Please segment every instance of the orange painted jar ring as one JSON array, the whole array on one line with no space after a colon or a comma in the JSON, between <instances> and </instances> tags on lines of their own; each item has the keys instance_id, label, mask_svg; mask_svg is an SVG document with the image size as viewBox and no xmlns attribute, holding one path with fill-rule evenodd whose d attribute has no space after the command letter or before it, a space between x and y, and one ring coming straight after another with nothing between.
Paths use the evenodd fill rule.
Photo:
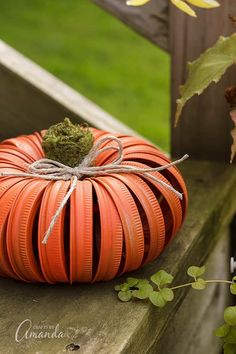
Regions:
<instances>
[{"instance_id":1,"label":"orange painted jar ring","mask_svg":"<svg viewBox=\"0 0 236 354\"><path fill-rule=\"evenodd\" d=\"M39 265L39 261L36 256L35 251L37 248L37 234L33 235L36 216L40 205L43 193L46 187L50 182L37 179L29 181L18 195L13 204L9 217L7 231L7 247L11 265L18 277L27 282L45 282Z\"/></svg>"},{"instance_id":2,"label":"orange painted jar ring","mask_svg":"<svg viewBox=\"0 0 236 354\"><path fill-rule=\"evenodd\" d=\"M65 243L64 234L69 241L68 231L65 230L65 215L66 211L65 208L59 217L53 229L50 237L46 245L42 243L45 234L52 218L59 206L69 188L70 182L60 181L51 181L46 188L45 192L44 192L40 208L38 227L38 246L40 263L43 275L47 282L51 283L60 282L68 282L69 280L68 271L69 273L68 264L66 257Z\"/></svg>"},{"instance_id":3,"label":"orange painted jar ring","mask_svg":"<svg viewBox=\"0 0 236 354\"><path fill-rule=\"evenodd\" d=\"M175 194L158 183L149 178L143 175L142 178L149 182L149 187L151 184L159 195L158 200L160 196L163 198L161 202L163 204L164 200L167 210L163 211L163 215L165 220L165 227L167 233L168 225L167 216L170 215L171 219L171 228L169 234L166 234L166 245L170 240L176 234L180 227L182 222L182 214L181 205L179 200ZM125 164L137 167L146 168L149 166L136 162L132 162L128 161L123 163L125 166ZM160 174L162 173L156 172L152 172L152 175L158 178L164 182L170 185L167 179Z\"/></svg>"},{"instance_id":4,"label":"orange painted jar ring","mask_svg":"<svg viewBox=\"0 0 236 354\"><path fill-rule=\"evenodd\" d=\"M75 190L71 195L70 204L70 283L79 282L92 282L93 258L93 196L92 183L87 179L83 181L79 181Z\"/></svg>"},{"instance_id":5,"label":"orange painted jar ring","mask_svg":"<svg viewBox=\"0 0 236 354\"><path fill-rule=\"evenodd\" d=\"M94 241L96 242L98 257L97 267L94 276L93 281L109 280L113 278L117 275L119 268L121 260L122 255L123 239L123 229L121 220L118 212L112 198L106 189L103 185L98 183L93 179L91 179L97 198L97 201L99 209L98 211L99 215L98 219L101 227L94 228L100 231L96 238L96 231Z\"/></svg>"},{"instance_id":6,"label":"orange painted jar ring","mask_svg":"<svg viewBox=\"0 0 236 354\"><path fill-rule=\"evenodd\" d=\"M188 206L188 195L185 183L179 171L176 167L177 166L173 166L163 171L162 172L163 175L176 189L181 191L181 189L183 194L183 198L180 202L182 206L183 212L183 219L185 218ZM165 164L170 162L170 160L161 158L161 157L147 153L140 153L139 152L138 157L139 158L135 157L135 153L127 153L127 154L124 159L124 161L135 161L133 160L139 161L144 163L150 167L153 167L164 166ZM149 165L151 164L152 166Z\"/></svg>"},{"instance_id":7,"label":"orange painted jar ring","mask_svg":"<svg viewBox=\"0 0 236 354\"><path fill-rule=\"evenodd\" d=\"M135 202L131 194L128 189L123 183L112 176L107 176L105 177L96 177L96 181L97 180L104 186L112 198L116 206L123 226L125 249L124 260L124 264L119 273L120 274L139 268L142 263L144 254L144 237L141 219Z\"/></svg>"},{"instance_id":8,"label":"orange painted jar ring","mask_svg":"<svg viewBox=\"0 0 236 354\"><path fill-rule=\"evenodd\" d=\"M9 225L9 215L11 211L15 201L19 194L19 190L20 190L30 183L30 179L24 179L17 177L18 178L13 178L2 181L0 185L0 211L1 209L0 216L0 271L6 276L11 277L15 279L21 279L15 272L12 267L10 261L11 252L13 251L13 247L7 250L7 228ZM16 236L18 236L18 228L17 230Z\"/></svg>"}]
</instances>

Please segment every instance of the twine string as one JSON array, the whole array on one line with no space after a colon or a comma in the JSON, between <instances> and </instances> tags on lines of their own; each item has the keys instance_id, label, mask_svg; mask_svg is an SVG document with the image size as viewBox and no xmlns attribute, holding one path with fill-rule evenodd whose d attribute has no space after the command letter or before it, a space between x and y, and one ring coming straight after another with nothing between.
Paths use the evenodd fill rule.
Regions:
<instances>
[{"instance_id":1,"label":"twine string","mask_svg":"<svg viewBox=\"0 0 236 354\"><path fill-rule=\"evenodd\" d=\"M120 139L114 136L106 136L95 142L92 148L82 161L80 165L73 167L68 166L56 161L44 158L36 161L27 166L27 172L4 172L0 173L0 177L11 176L41 178L47 180L62 180L66 181L70 180L71 184L69 189L51 220L50 224L42 241L43 244L46 244L51 233L58 218L73 192L76 188L78 180L87 177L102 176L115 173L131 173L147 177L158 183L165 188L171 191L180 199L182 199L182 194L176 190L170 185L150 173L155 172L159 172L169 168L180 163L189 157L187 154L175 161L159 167L153 168L140 168L133 166L122 164L124 157L124 153L122 143ZM94 166L93 164L99 155L108 150L114 150L118 153L112 162L101 166ZM115 141L118 146L110 145L101 148L102 144L112 142L110 141Z\"/></svg>"}]
</instances>

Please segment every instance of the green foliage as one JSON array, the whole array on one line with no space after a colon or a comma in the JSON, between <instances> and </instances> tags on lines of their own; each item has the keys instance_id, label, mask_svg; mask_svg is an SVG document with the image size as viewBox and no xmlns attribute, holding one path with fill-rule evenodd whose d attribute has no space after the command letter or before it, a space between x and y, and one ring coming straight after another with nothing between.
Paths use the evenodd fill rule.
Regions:
<instances>
[{"instance_id":1,"label":"green foliage","mask_svg":"<svg viewBox=\"0 0 236 354\"><path fill-rule=\"evenodd\" d=\"M189 63L188 72L188 78L185 84L180 87L180 91L181 97L177 100L176 123L177 124L183 108L186 103L190 98L196 94L200 95L209 85L213 82L217 83L228 68L236 62L236 33L228 37L221 37L213 47L205 51L198 59L191 63Z\"/></svg>"},{"instance_id":2,"label":"green foliage","mask_svg":"<svg viewBox=\"0 0 236 354\"><path fill-rule=\"evenodd\" d=\"M207 284L205 280L199 277L205 273L205 266L200 267L194 266L192 266L188 268L187 273L190 277L194 278L195 282L191 284L192 288L196 290L204 290Z\"/></svg>"},{"instance_id":3,"label":"green foliage","mask_svg":"<svg viewBox=\"0 0 236 354\"><path fill-rule=\"evenodd\" d=\"M118 292L118 296L121 301L126 302L132 299L132 298L136 298L142 300L149 298L150 293L153 292L153 288L147 279L139 279L130 277L128 278L127 278L125 283L118 285L117 285L113 288Z\"/></svg>"},{"instance_id":4,"label":"green foliage","mask_svg":"<svg viewBox=\"0 0 236 354\"><path fill-rule=\"evenodd\" d=\"M164 270L160 270L151 276L150 279L154 284L154 288L147 279L139 279L130 277L122 284L115 286L115 290L118 291L118 298L125 303L133 298L141 299L139 300L148 299L155 306L159 308L166 307L167 303L173 301L174 297L174 291L181 288L187 287L191 287L196 290L204 290L208 283L225 283L230 285L230 290L232 294L236 294L236 275L231 281L225 280L205 280L200 277L205 273L205 266L200 267L196 266L192 266L187 269L187 274L195 280L192 282L172 287L166 287L173 282L173 276ZM236 354L236 306L226 307L224 314L225 323L214 332L216 336L222 339L223 342L224 354Z\"/></svg>"},{"instance_id":5,"label":"green foliage","mask_svg":"<svg viewBox=\"0 0 236 354\"><path fill-rule=\"evenodd\" d=\"M226 308L224 312L224 316L225 324L220 327L215 331L215 335L220 338L221 338L224 344L223 346L224 350L224 354L236 354L236 306L231 306Z\"/></svg>"},{"instance_id":6,"label":"green foliage","mask_svg":"<svg viewBox=\"0 0 236 354\"><path fill-rule=\"evenodd\" d=\"M129 290L130 287L128 283L123 283L125 284L121 284L120 289L120 290L124 292Z\"/></svg>"},{"instance_id":7,"label":"green foliage","mask_svg":"<svg viewBox=\"0 0 236 354\"><path fill-rule=\"evenodd\" d=\"M141 280L134 286L138 289L137 290L133 290L132 293L133 297L140 299L144 299L148 298L150 294L153 290L153 288L150 284L145 282Z\"/></svg>"},{"instance_id":8,"label":"green foliage","mask_svg":"<svg viewBox=\"0 0 236 354\"><path fill-rule=\"evenodd\" d=\"M226 336L229 332L230 328L230 325L226 324L223 325L217 329L214 331L216 332L214 332L217 337L222 338Z\"/></svg>"},{"instance_id":9,"label":"green foliage","mask_svg":"<svg viewBox=\"0 0 236 354\"><path fill-rule=\"evenodd\" d=\"M174 299L174 294L172 289L164 287L165 285L170 284L173 280L173 276L165 271L161 270L150 277L151 281L158 287L157 291L154 290L152 285L149 282L149 280L145 279L127 278L125 283L118 285L116 285L114 289L118 292L118 296L120 300L125 302L131 300L132 298L136 298L141 300L145 299L149 299L154 306L160 307L164 307L166 304Z\"/></svg>"},{"instance_id":10,"label":"green foliage","mask_svg":"<svg viewBox=\"0 0 236 354\"><path fill-rule=\"evenodd\" d=\"M161 308L165 306L166 304L174 299L174 294L172 289L167 288L163 288L159 290L161 291L154 291L150 293L149 298L152 304L156 306Z\"/></svg>"},{"instance_id":11,"label":"green foliage","mask_svg":"<svg viewBox=\"0 0 236 354\"><path fill-rule=\"evenodd\" d=\"M151 302L154 306L162 308L163 307L166 305L166 302L162 295L161 295L159 291L154 291L150 294L149 298Z\"/></svg>"},{"instance_id":12,"label":"green foliage","mask_svg":"<svg viewBox=\"0 0 236 354\"><path fill-rule=\"evenodd\" d=\"M224 319L227 324L231 326L236 326L236 306L229 306L231 307L227 307L224 312Z\"/></svg>"},{"instance_id":13,"label":"green foliage","mask_svg":"<svg viewBox=\"0 0 236 354\"><path fill-rule=\"evenodd\" d=\"M135 286L139 281L137 278L128 277L127 280L128 285L131 287Z\"/></svg>"},{"instance_id":14,"label":"green foliage","mask_svg":"<svg viewBox=\"0 0 236 354\"><path fill-rule=\"evenodd\" d=\"M215 335L220 338L221 338L224 344L223 346L224 350L224 354L236 354L236 306L230 306L225 309L224 314L224 319L225 323L215 331ZM234 295L236 294L236 290L235 283L236 277L233 277L230 287L230 292Z\"/></svg>"},{"instance_id":15,"label":"green foliage","mask_svg":"<svg viewBox=\"0 0 236 354\"><path fill-rule=\"evenodd\" d=\"M224 354L236 354L236 346L233 344L225 343L223 347L224 351Z\"/></svg>"},{"instance_id":16,"label":"green foliage","mask_svg":"<svg viewBox=\"0 0 236 354\"><path fill-rule=\"evenodd\" d=\"M130 300L131 300L132 296L132 292L129 290L127 291L119 291L118 296L121 301L126 302Z\"/></svg>"},{"instance_id":17,"label":"green foliage","mask_svg":"<svg viewBox=\"0 0 236 354\"><path fill-rule=\"evenodd\" d=\"M228 333L224 338L224 340L226 343L235 344L236 344L236 328L231 327Z\"/></svg>"},{"instance_id":18,"label":"green foliage","mask_svg":"<svg viewBox=\"0 0 236 354\"><path fill-rule=\"evenodd\" d=\"M172 289L168 288L162 288L160 291L160 293L166 302L169 302L173 300L174 298L174 293Z\"/></svg>"},{"instance_id":19,"label":"green foliage","mask_svg":"<svg viewBox=\"0 0 236 354\"><path fill-rule=\"evenodd\" d=\"M195 282L192 284L192 288L196 290L203 290L205 289L207 284L205 280L201 278L197 278Z\"/></svg>"},{"instance_id":20,"label":"green foliage","mask_svg":"<svg viewBox=\"0 0 236 354\"><path fill-rule=\"evenodd\" d=\"M120 291L121 289L121 285L115 285L114 290L116 291Z\"/></svg>"},{"instance_id":21,"label":"green foliage","mask_svg":"<svg viewBox=\"0 0 236 354\"><path fill-rule=\"evenodd\" d=\"M163 270L158 271L158 272L151 276L151 281L156 284L156 285L160 287L164 285L172 283L173 279L173 276L165 271Z\"/></svg>"},{"instance_id":22,"label":"green foliage","mask_svg":"<svg viewBox=\"0 0 236 354\"><path fill-rule=\"evenodd\" d=\"M192 266L188 268L187 273L188 275L192 277L196 280L196 278L204 274L205 272L205 266L199 267L196 266Z\"/></svg>"},{"instance_id":23,"label":"green foliage","mask_svg":"<svg viewBox=\"0 0 236 354\"><path fill-rule=\"evenodd\" d=\"M232 280L233 283L230 285L230 290L231 294L236 295L236 283L234 283L236 280L236 276L234 276Z\"/></svg>"}]
</instances>

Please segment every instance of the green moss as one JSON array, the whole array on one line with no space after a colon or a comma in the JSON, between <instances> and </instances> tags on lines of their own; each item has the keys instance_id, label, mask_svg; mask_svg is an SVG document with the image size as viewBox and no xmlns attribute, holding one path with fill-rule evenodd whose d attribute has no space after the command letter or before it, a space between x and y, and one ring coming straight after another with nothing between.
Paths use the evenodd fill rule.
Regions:
<instances>
[{"instance_id":1,"label":"green moss","mask_svg":"<svg viewBox=\"0 0 236 354\"><path fill-rule=\"evenodd\" d=\"M62 163L68 166L74 167L79 165L82 161L84 157L88 154L93 145L93 135L88 127L81 126L78 124L72 124L69 118L65 118L64 121L54 125L49 128L43 138L42 145L46 158L54 160Z\"/></svg>"}]
</instances>

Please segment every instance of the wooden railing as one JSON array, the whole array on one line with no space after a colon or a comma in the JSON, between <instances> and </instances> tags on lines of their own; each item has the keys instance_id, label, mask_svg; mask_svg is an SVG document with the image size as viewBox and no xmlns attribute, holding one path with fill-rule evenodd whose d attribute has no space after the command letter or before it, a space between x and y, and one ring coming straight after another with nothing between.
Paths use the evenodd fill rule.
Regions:
<instances>
[{"instance_id":1,"label":"wooden railing","mask_svg":"<svg viewBox=\"0 0 236 354\"><path fill-rule=\"evenodd\" d=\"M8 137L32 132L32 130L40 130L68 116L79 121L85 121L92 126L105 130L118 131L128 134L136 134L129 127L122 123L76 91L25 57L2 41L0 41L0 107L1 111L0 122L0 141Z\"/></svg>"}]
</instances>

